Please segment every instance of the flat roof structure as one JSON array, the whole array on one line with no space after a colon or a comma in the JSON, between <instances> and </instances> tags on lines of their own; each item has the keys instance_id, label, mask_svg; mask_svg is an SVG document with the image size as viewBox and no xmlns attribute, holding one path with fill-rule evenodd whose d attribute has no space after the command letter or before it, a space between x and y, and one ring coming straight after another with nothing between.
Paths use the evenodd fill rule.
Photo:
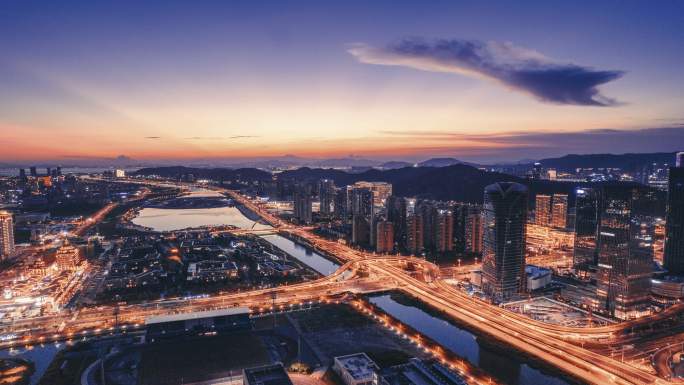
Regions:
<instances>
[{"instance_id":1,"label":"flat roof structure","mask_svg":"<svg viewBox=\"0 0 684 385\"><path fill-rule=\"evenodd\" d=\"M201 311L185 313L174 314L154 316L147 317L144 324L148 325L171 322L192 320L197 319L209 318L245 314L249 314L249 308L243 307L236 307L234 308L222 309L206 311Z\"/></svg>"},{"instance_id":2,"label":"flat roof structure","mask_svg":"<svg viewBox=\"0 0 684 385\"><path fill-rule=\"evenodd\" d=\"M364 352L344 356L334 357L334 367L338 372L347 385L351 385L366 384L372 382L375 373L378 368L374 361L371 360Z\"/></svg>"}]
</instances>

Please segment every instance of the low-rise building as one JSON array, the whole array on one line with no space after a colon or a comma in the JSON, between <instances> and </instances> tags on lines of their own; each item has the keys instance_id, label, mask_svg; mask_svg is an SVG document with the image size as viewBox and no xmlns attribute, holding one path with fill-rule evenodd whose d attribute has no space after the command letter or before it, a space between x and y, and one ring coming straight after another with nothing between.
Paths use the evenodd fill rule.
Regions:
<instances>
[{"instance_id":1,"label":"low-rise building","mask_svg":"<svg viewBox=\"0 0 684 385\"><path fill-rule=\"evenodd\" d=\"M335 357L333 368L335 371L342 379L346 385L371 385L374 383L378 367L364 352L343 356Z\"/></svg>"},{"instance_id":2,"label":"low-rise building","mask_svg":"<svg viewBox=\"0 0 684 385\"><path fill-rule=\"evenodd\" d=\"M145 322L146 333L145 339L150 342L182 336L189 335L200 335L206 333L218 333L228 331L243 330L247 330L251 328L251 322L249 316L249 309L242 307L225 309L165 315L146 317Z\"/></svg>"},{"instance_id":3,"label":"low-rise building","mask_svg":"<svg viewBox=\"0 0 684 385\"><path fill-rule=\"evenodd\" d=\"M552 273L550 269L548 269L532 265L526 265L525 270L527 278L527 290L532 291L540 289L546 286L551 283L552 279Z\"/></svg>"},{"instance_id":4,"label":"low-rise building","mask_svg":"<svg viewBox=\"0 0 684 385\"><path fill-rule=\"evenodd\" d=\"M234 279L239 277L239 270L235 262L227 261L208 260L189 264L187 279L189 281L219 281L227 279Z\"/></svg>"},{"instance_id":5,"label":"low-rise building","mask_svg":"<svg viewBox=\"0 0 684 385\"><path fill-rule=\"evenodd\" d=\"M651 280L651 291L654 302L666 305L669 304L675 303L684 299L684 277L674 276L667 276L665 277Z\"/></svg>"},{"instance_id":6,"label":"low-rise building","mask_svg":"<svg viewBox=\"0 0 684 385\"><path fill-rule=\"evenodd\" d=\"M393 366L383 370L380 372L374 385L466 385L467 383L463 378L436 361L423 361L417 358L411 358L407 364Z\"/></svg>"}]
</instances>

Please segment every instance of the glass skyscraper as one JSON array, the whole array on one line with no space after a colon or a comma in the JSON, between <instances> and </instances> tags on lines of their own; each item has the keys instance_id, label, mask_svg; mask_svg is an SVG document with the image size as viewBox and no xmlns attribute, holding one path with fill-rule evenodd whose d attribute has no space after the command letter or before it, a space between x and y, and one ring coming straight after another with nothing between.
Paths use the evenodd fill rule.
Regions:
<instances>
[{"instance_id":1,"label":"glass skyscraper","mask_svg":"<svg viewBox=\"0 0 684 385\"><path fill-rule=\"evenodd\" d=\"M504 301L523 293L526 289L525 256L525 240L528 204L528 189L519 183L501 182L486 186L484 193L484 219L483 272L482 290L495 301Z\"/></svg>"},{"instance_id":2,"label":"glass skyscraper","mask_svg":"<svg viewBox=\"0 0 684 385\"><path fill-rule=\"evenodd\" d=\"M600 304L614 316L621 319L634 318L646 311L650 301L650 289L652 269L655 221L652 213L656 202L655 193L648 188L619 185L603 186L601 197L598 239L599 244L597 286L597 296Z\"/></svg>"},{"instance_id":3,"label":"glass skyscraper","mask_svg":"<svg viewBox=\"0 0 684 385\"><path fill-rule=\"evenodd\" d=\"M600 194L601 190L596 188L578 188L575 192L575 206L576 210L575 223L575 233L573 263L575 269L579 272L586 272L596 268L598 261L599 242L598 231L598 226L600 218Z\"/></svg>"},{"instance_id":4,"label":"glass skyscraper","mask_svg":"<svg viewBox=\"0 0 684 385\"><path fill-rule=\"evenodd\" d=\"M666 221L665 245L664 254L664 267L668 270L669 274L676 275L684 275L684 167L674 167L669 169Z\"/></svg>"}]
</instances>

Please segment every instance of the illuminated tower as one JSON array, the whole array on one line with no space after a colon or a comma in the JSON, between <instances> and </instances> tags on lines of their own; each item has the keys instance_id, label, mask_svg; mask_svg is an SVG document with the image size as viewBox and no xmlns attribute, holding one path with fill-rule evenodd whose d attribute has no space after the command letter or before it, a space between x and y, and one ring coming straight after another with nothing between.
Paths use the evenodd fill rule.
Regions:
<instances>
[{"instance_id":1,"label":"illuminated tower","mask_svg":"<svg viewBox=\"0 0 684 385\"><path fill-rule=\"evenodd\" d=\"M423 218L420 214L416 212L416 199L406 199L406 229L405 250L411 254L418 254L422 252L423 248L424 229Z\"/></svg>"},{"instance_id":2,"label":"illuminated tower","mask_svg":"<svg viewBox=\"0 0 684 385\"><path fill-rule=\"evenodd\" d=\"M542 226L548 226L551 221L551 205L552 197L549 195L537 194L535 198L535 224Z\"/></svg>"},{"instance_id":3,"label":"illuminated tower","mask_svg":"<svg viewBox=\"0 0 684 385\"><path fill-rule=\"evenodd\" d=\"M567 225L567 218L568 196L565 194L554 194L552 200L551 225L557 228L565 228Z\"/></svg>"},{"instance_id":4,"label":"illuminated tower","mask_svg":"<svg viewBox=\"0 0 684 385\"><path fill-rule=\"evenodd\" d=\"M598 267L597 280L597 295L603 307L616 317L623 319L636 317L646 311L649 305L653 255L653 249L655 221L652 215L656 201L654 193L647 188L618 185L603 186L600 209Z\"/></svg>"},{"instance_id":5,"label":"illuminated tower","mask_svg":"<svg viewBox=\"0 0 684 385\"><path fill-rule=\"evenodd\" d=\"M14 238L13 219L11 213L4 211L0 211L0 259L4 259L10 256L14 253Z\"/></svg>"},{"instance_id":6,"label":"illuminated tower","mask_svg":"<svg viewBox=\"0 0 684 385\"><path fill-rule=\"evenodd\" d=\"M525 257L525 238L527 215L527 201L528 191L526 187L518 183L506 182L499 182L486 187L484 194L484 234L482 287L484 292L496 301L504 301L524 292L526 288Z\"/></svg>"}]
</instances>

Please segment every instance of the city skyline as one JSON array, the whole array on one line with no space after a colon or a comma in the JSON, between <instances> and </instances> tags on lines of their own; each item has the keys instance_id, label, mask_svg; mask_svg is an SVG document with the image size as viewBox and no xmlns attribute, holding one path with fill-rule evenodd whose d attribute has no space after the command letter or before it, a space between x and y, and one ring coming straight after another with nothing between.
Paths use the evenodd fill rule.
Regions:
<instances>
[{"instance_id":1,"label":"city skyline","mask_svg":"<svg viewBox=\"0 0 684 385\"><path fill-rule=\"evenodd\" d=\"M216 3L150 2L134 4L94 4L79 1L57 4L11 1L0 6L0 43L4 48L0 64L0 143L4 148L0 162L58 161L126 157L144 161L255 158L291 155L319 158L356 157L414 161L441 155L486 163L598 152L672 152L684 147L684 120L679 109L684 98L678 67L682 60L681 2L663 2L657 7L634 2L586 4L511 4L350 2L324 5L312 2Z\"/></svg>"}]
</instances>

